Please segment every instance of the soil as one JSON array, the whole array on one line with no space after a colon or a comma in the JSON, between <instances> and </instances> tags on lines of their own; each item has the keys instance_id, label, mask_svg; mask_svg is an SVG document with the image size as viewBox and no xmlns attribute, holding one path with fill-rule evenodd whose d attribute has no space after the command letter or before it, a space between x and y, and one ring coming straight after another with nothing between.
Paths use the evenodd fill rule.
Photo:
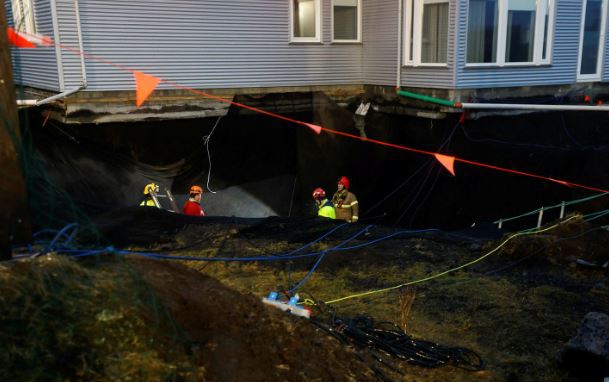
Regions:
<instances>
[{"instance_id":1,"label":"soil","mask_svg":"<svg viewBox=\"0 0 609 382\"><path fill-rule=\"evenodd\" d=\"M148 253L143 255L115 256L103 255L93 261L69 259L69 267L85 267L91 272L120 273L124 263L137 272L187 338L183 351L198 372L196 381L420 381L591 382L599 379L580 370L563 368L557 357L588 311L609 312L609 288L606 268L599 266L609 259L609 233L604 226L588 224L575 215L562 224L546 226L542 232L517 235L501 232L415 232L362 224L346 225L314 218L276 219L191 218L149 209L134 209L120 212L121 219L108 216L98 222L99 235L112 245ZM477 353L486 362L482 371L469 371L450 364L432 370L341 342L309 321L264 305L260 299L270 291L280 291L306 278L298 292L343 317L365 315L377 321L393 322L414 338L452 347L464 347ZM200 261L204 259L259 257L296 251L300 253L325 252L325 257L309 275L319 255L284 261ZM61 327L69 318L39 315L45 326ZM331 300L403 284L410 285L337 302ZM121 294L116 281L93 284L96 297L98 285L106 285ZM30 288L45 300L49 289L35 285ZM173 255L173 260L154 260L148 257L157 253ZM94 344L108 335L102 330L92 333ZM72 315L79 317L82 303L71 305ZM49 266L35 259L27 263L34 267ZM598 266L578 266L578 258ZM324 320L324 313L315 307L314 316ZM22 313L16 310L14 321L24 320ZM79 297L70 285L70 299ZM52 278L65 273L53 268ZM3 272L17 271L17 267L8 267ZM107 375L98 381L116 380ZM44 281L49 277L47 273L37 277ZM81 380L64 375L62 380ZM83 355L70 354L77 361ZM15 293L10 285L4 292ZM140 380L167 380L140 377ZM149 313L146 322L155 321ZM84 272L70 271L65 276Z\"/></svg>"},{"instance_id":2,"label":"soil","mask_svg":"<svg viewBox=\"0 0 609 382\"><path fill-rule=\"evenodd\" d=\"M376 377L370 368L358 358L352 349L344 346L336 339L327 335L301 318L285 314L264 305L258 297L240 293L227 287L217 280L203 275L182 265L138 258L129 258L134 266L154 290L169 310L174 318L197 348L198 357L205 369L205 381L375 381Z\"/></svg>"}]
</instances>

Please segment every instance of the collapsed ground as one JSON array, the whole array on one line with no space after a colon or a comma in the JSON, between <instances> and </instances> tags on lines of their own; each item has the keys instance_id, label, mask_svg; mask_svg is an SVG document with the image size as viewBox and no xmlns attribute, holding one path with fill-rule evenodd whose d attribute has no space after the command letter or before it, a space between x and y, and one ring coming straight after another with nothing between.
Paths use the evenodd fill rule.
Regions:
<instances>
[{"instance_id":1,"label":"collapsed ground","mask_svg":"<svg viewBox=\"0 0 609 382\"><path fill-rule=\"evenodd\" d=\"M461 346L477 352L486 362L484 371L472 372L449 366L429 370L384 356L385 366L371 359L366 351L348 347L304 319L285 314L263 305L259 300L270 291L285 289L307 275L317 257L289 261L255 262L166 261L108 255L77 260L55 255L16 262L0 268L0 292L4 321L1 342L10 345L0 359L1 380L37 380L37 375L47 375L49 380L116 380L117 375L137 380L274 381L356 381L388 379L398 381L575 381L579 378L558 367L556 357L588 311L609 312L609 289L604 268L576 266L577 258L600 264L609 259L609 231L576 219L538 234L515 237L480 262L426 282L331 305L342 316L368 315L378 321L392 321L414 337L449 346ZM336 228L336 232L303 251L311 252L332 248L366 227L362 224L343 227L317 220L271 219L256 221L182 218L177 222L161 214L137 209L99 223L100 230L112 244L153 253L157 251L183 257L260 257L297 249ZM503 240L476 239L472 232L455 235L440 232L402 234L359 249L329 253L300 289L301 295L324 301L419 280L468 263L498 247ZM395 232L388 228L373 226L348 244L357 247Z\"/></svg>"}]
</instances>

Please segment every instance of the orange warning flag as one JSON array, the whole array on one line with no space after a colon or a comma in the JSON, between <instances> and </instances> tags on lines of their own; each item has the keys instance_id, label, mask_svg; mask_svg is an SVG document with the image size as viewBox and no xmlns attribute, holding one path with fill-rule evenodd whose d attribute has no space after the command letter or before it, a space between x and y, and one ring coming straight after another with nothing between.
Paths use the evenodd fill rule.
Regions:
<instances>
[{"instance_id":1,"label":"orange warning flag","mask_svg":"<svg viewBox=\"0 0 609 382\"><path fill-rule=\"evenodd\" d=\"M454 166L455 157L451 156L442 155L442 154L435 153L434 155L437 160L455 177Z\"/></svg>"},{"instance_id":2,"label":"orange warning flag","mask_svg":"<svg viewBox=\"0 0 609 382\"><path fill-rule=\"evenodd\" d=\"M7 30L8 40L9 44L19 48L35 48L37 44L35 44L24 37L19 33L15 31L12 27L8 27Z\"/></svg>"},{"instance_id":3,"label":"orange warning flag","mask_svg":"<svg viewBox=\"0 0 609 382\"><path fill-rule=\"evenodd\" d=\"M307 123L304 123L304 125L312 129L315 133L319 135L321 132L322 128L321 126Z\"/></svg>"},{"instance_id":4,"label":"orange warning flag","mask_svg":"<svg viewBox=\"0 0 609 382\"><path fill-rule=\"evenodd\" d=\"M139 71L134 71L134 75L136 83L136 106L140 107L146 100L154 90L161 80L157 77L150 75L144 73Z\"/></svg>"}]
</instances>

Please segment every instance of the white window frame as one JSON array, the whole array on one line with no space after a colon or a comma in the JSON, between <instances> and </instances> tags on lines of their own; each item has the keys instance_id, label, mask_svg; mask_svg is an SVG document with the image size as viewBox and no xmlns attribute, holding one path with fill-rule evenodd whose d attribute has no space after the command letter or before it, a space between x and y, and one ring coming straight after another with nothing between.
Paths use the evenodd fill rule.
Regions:
<instances>
[{"instance_id":1,"label":"white window frame","mask_svg":"<svg viewBox=\"0 0 609 382\"><path fill-rule=\"evenodd\" d=\"M405 0L405 6L403 12L404 39L403 40L403 66L412 66L447 67L448 63L422 63L421 60L422 29L423 25L422 21L424 5L428 4L445 3L449 3L449 10L448 21L450 24L450 0ZM411 28L413 33L412 60L410 60L410 50ZM413 27L410 28L411 23L413 23ZM447 50L450 48L447 45ZM448 50L447 57L448 59Z\"/></svg>"},{"instance_id":2,"label":"white window frame","mask_svg":"<svg viewBox=\"0 0 609 382\"><path fill-rule=\"evenodd\" d=\"M507 23L508 15L508 0L498 0L498 25L496 61L488 63L466 63L465 67L489 67L534 66L547 65L551 64L554 31L556 0L536 0L534 40L533 61L525 62L506 62ZM547 7L548 13L548 29L546 50L546 59L543 58L543 45L544 21L545 12L541 12Z\"/></svg>"},{"instance_id":3,"label":"white window frame","mask_svg":"<svg viewBox=\"0 0 609 382\"><path fill-rule=\"evenodd\" d=\"M331 28L332 42L337 43L362 43L362 0L357 0L357 39L334 39L334 4L335 0L331 0Z\"/></svg>"},{"instance_id":4,"label":"white window frame","mask_svg":"<svg viewBox=\"0 0 609 382\"><path fill-rule=\"evenodd\" d=\"M586 6L587 8L587 0L583 1L581 17L578 56L576 82L590 82L601 81L603 72L603 63L605 51L606 26L607 24L607 0L602 0L601 11L602 12L601 19L597 64L597 73L580 75L581 69L581 58L583 46Z\"/></svg>"},{"instance_id":5,"label":"white window frame","mask_svg":"<svg viewBox=\"0 0 609 382\"><path fill-rule=\"evenodd\" d=\"M34 7L34 2L31 0L11 0L11 6L14 30L24 32L28 34L37 34Z\"/></svg>"},{"instance_id":6,"label":"white window frame","mask_svg":"<svg viewBox=\"0 0 609 382\"><path fill-rule=\"evenodd\" d=\"M322 19L321 14L321 0L314 0L315 4L315 37L294 37L294 0L289 0L289 24L290 42L299 43L319 43L322 41L321 30L322 32L321 23Z\"/></svg>"}]
</instances>

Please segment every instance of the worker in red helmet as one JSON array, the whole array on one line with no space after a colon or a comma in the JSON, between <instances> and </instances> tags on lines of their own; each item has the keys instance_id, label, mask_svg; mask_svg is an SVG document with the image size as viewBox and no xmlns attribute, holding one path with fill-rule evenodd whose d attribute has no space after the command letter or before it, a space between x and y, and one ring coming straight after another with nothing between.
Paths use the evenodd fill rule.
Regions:
<instances>
[{"instance_id":1,"label":"worker in red helmet","mask_svg":"<svg viewBox=\"0 0 609 382\"><path fill-rule=\"evenodd\" d=\"M336 210L336 219L343 220L354 223L358 221L359 217L358 215L359 211L358 201L355 195L349 191L350 183L348 177L342 176L337 182L337 190L332 199L332 202Z\"/></svg>"},{"instance_id":2,"label":"worker in red helmet","mask_svg":"<svg viewBox=\"0 0 609 382\"><path fill-rule=\"evenodd\" d=\"M318 216L334 219L336 219L336 215L334 206L331 201L327 200L325 191L321 188L316 188L313 192L313 198L315 201L318 208Z\"/></svg>"},{"instance_id":3,"label":"worker in red helmet","mask_svg":"<svg viewBox=\"0 0 609 382\"><path fill-rule=\"evenodd\" d=\"M189 193L189 200L184 204L183 208L183 212L185 215L198 216L205 216L205 212L203 210L200 205L203 189L199 186L195 185L190 188Z\"/></svg>"}]
</instances>

